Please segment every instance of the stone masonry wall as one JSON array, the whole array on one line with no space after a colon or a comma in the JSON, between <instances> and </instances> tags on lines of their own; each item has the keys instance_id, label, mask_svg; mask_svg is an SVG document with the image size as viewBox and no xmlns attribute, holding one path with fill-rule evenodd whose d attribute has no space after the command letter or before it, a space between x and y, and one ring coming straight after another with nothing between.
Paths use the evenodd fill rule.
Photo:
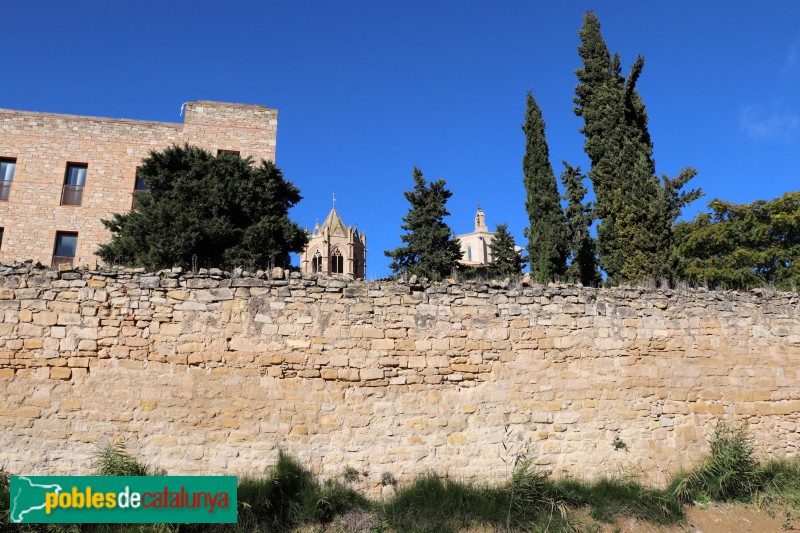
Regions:
<instances>
[{"instance_id":1,"label":"stone masonry wall","mask_svg":"<svg viewBox=\"0 0 800 533\"><path fill-rule=\"evenodd\" d=\"M589 477L629 470L659 484L678 469L693 465L707 450L705 438L718 417L747 422L761 452L796 457L800 440L800 300L797 294L583 288L563 285L424 284L303 277L229 274L214 270L197 274L42 270L0 267L0 464L14 474L89 473L95 444L122 438L138 458L177 474L240 474L265 472L282 448L324 476L338 476L347 465L369 473L365 486L378 492L380 476L388 471L401 481L426 471L479 481L503 480L514 457L525 452L545 472ZM611 446L617 436L628 449Z\"/></svg>"},{"instance_id":2,"label":"stone masonry wall","mask_svg":"<svg viewBox=\"0 0 800 533\"><path fill-rule=\"evenodd\" d=\"M49 265L52 259L57 231L78 232L78 242L75 264L92 264L98 259L94 254L99 244L107 241L109 234L100 219L110 219L113 213L128 212L132 206L136 169L151 150L161 150L171 145L189 143L206 149L216 154L219 149L240 151L242 156L251 156L257 161L264 159L275 160L277 111L262 106L199 101L186 103L184 123L174 123L76 116L0 109L0 158L16 159L16 167L7 201L0 201L0 227L3 231L0 259L6 261L34 259ZM81 206L60 205L67 163L88 164Z\"/></svg>"}]
</instances>

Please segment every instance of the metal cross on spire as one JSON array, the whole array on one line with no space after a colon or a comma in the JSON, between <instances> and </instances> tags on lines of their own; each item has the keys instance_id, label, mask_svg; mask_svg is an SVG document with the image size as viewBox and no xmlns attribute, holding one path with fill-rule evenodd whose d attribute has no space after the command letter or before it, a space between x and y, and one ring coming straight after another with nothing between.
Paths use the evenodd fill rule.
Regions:
<instances>
[{"instance_id":1,"label":"metal cross on spire","mask_svg":"<svg viewBox=\"0 0 800 533\"><path fill-rule=\"evenodd\" d=\"M336 201L335 197L335 193L333 193L332 198L333 207L335 210L335 201Z\"/></svg>"}]
</instances>

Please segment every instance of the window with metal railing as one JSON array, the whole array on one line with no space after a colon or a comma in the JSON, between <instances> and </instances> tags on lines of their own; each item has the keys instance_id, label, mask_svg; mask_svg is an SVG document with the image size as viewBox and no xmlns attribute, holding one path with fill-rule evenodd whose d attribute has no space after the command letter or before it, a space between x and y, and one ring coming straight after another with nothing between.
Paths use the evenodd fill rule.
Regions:
<instances>
[{"instance_id":1,"label":"window with metal railing","mask_svg":"<svg viewBox=\"0 0 800 533\"><path fill-rule=\"evenodd\" d=\"M68 163L67 166L61 199L61 205L81 206L82 201L83 192L85 185L88 165L84 163Z\"/></svg>"},{"instance_id":2,"label":"window with metal railing","mask_svg":"<svg viewBox=\"0 0 800 533\"><path fill-rule=\"evenodd\" d=\"M12 158L0 158L0 201L8 201L16 165L16 159Z\"/></svg>"}]
</instances>

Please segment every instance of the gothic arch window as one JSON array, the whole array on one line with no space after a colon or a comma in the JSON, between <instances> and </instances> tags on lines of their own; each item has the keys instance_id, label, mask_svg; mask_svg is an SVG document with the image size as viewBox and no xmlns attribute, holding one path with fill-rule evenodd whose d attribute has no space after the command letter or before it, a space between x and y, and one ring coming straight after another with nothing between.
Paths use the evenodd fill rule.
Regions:
<instances>
[{"instance_id":1,"label":"gothic arch window","mask_svg":"<svg viewBox=\"0 0 800 533\"><path fill-rule=\"evenodd\" d=\"M472 250L471 245L468 245L467 248L467 259L468 261L472 261Z\"/></svg>"},{"instance_id":2,"label":"gothic arch window","mask_svg":"<svg viewBox=\"0 0 800 533\"><path fill-rule=\"evenodd\" d=\"M343 270L343 264L344 266L343 258L341 252L337 249L335 249L332 255L331 260L331 274L340 274L344 273Z\"/></svg>"},{"instance_id":3,"label":"gothic arch window","mask_svg":"<svg viewBox=\"0 0 800 533\"><path fill-rule=\"evenodd\" d=\"M316 250L312 258L312 273L317 274L322 272L322 257L319 250Z\"/></svg>"}]
</instances>

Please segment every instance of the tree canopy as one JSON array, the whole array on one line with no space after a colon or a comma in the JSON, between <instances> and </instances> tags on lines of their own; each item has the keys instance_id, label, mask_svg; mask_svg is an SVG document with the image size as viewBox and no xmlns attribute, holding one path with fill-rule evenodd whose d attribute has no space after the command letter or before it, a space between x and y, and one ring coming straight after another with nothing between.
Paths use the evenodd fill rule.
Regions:
<instances>
[{"instance_id":1,"label":"tree canopy","mask_svg":"<svg viewBox=\"0 0 800 533\"><path fill-rule=\"evenodd\" d=\"M529 220L529 224L525 234L528 239L528 256L532 279L545 284L565 272L567 255L565 222L556 181L549 159L549 151L545 136L545 125L541 111L532 94L528 92L525 121L522 127L526 137L525 153L523 159L524 186L526 191L525 205Z\"/></svg>"},{"instance_id":2,"label":"tree canopy","mask_svg":"<svg viewBox=\"0 0 800 533\"><path fill-rule=\"evenodd\" d=\"M526 261L522 259L521 254L516 249L513 237L508 231L508 223L496 225L496 229L490 245L492 261L489 269L492 275L499 278L514 277L521 274Z\"/></svg>"},{"instance_id":3,"label":"tree canopy","mask_svg":"<svg viewBox=\"0 0 800 533\"><path fill-rule=\"evenodd\" d=\"M414 189L403 193L410 204L408 214L402 219L404 223L401 228L408 233L401 236L401 240L406 245L384 253L393 260L389 266L393 272L423 276L436 281L449 276L461 255L460 247L457 239L453 238L451 229L444 221L444 217L449 215L445 205L452 194L446 187L443 179L428 183L424 179L422 171L415 167L413 171Z\"/></svg>"},{"instance_id":4,"label":"tree canopy","mask_svg":"<svg viewBox=\"0 0 800 533\"><path fill-rule=\"evenodd\" d=\"M782 197L769 201L760 200L747 204L737 204L716 199L709 202L708 206L712 212L701 214L692 221L678 223L675 228L675 239L680 273L682 277L714 287L731 288L751 288L771 284L781 289L796 289L800 284L800 191L786 193Z\"/></svg>"},{"instance_id":5,"label":"tree canopy","mask_svg":"<svg viewBox=\"0 0 800 533\"><path fill-rule=\"evenodd\" d=\"M285 180L280 170L270 160L255 164L252 159L223 152L215 156L200 148L186 145L173 146L162 151L151 151L138 170L150 191L137 193L132 210L124 214L115 214L111 220L103 220L103 224L112 232L111 241L100 246L97 253L104 261L153 268L190 267L196 255L197 265L262 268L273 266L290 267L290 253L302 251L308 240L306 232L288 218L288 210L301 200L300 191L291 183Z\"/></svg>"},{"instance_id":6,"label":"tree canopy","mask_svg":"<svg viewBox=\"0 0 800 533\"><path fill-rule=\"evenodd\" d=\"M619 54L611 55L600 31L600 23L593 12L586 12L580 33L581 45L578 50L584 66L576 71L579 82L575 89L575 113L584 119L585 151L591 162L590 177L596 198L595 213L600 222L597 228L597 247L600 265L612 282L632 281L664 275L671 249L672 226L682 207L702 195L699 190L681 193L680 189L697 173L688 167L675 179L664 178L663 185L656 176L652 141L647 127L648 119L644 103L635 87L644 67L644 58L640 55L633 64L627 78L623 77Z\"/></svg>"},{"instance_id":7,"label":"tree canopy","mask_svg":"<svg viewBox=\"0 0 800 533\"><path fill-rule=\"evenodd\" d=\"M593 213L592 204L583 202L587 190L583 184L584 177L579 167L574 168L564 161L565 171L561 174L561 179L566 191L564 198L568 203L565 214L566 218L568 250L571 261L566 273L568 280L579 281L586 286L595 286L601 283L602 279L597 266L595 247L595 241L590 233L590 228L593 222Z\"/></svg>"}]
</instances>

